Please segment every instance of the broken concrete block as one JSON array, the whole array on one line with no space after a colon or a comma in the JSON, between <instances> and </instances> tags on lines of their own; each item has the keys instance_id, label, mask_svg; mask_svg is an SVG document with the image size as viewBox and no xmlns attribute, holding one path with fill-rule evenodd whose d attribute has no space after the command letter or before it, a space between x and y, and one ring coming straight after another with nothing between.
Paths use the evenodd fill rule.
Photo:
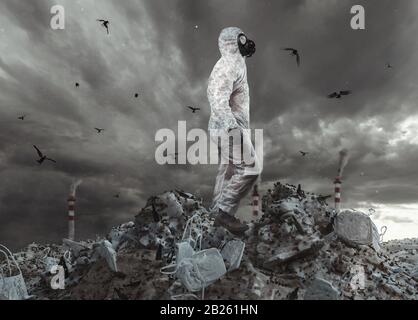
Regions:
<instances>
[{"instance_id":1,"label":"broken concrete block","mask_svg":"<svg viewBox=\"0 0 418 320\"><path fill-rule=\"evenodd\" d=\"M293 248L287 248L280 253L272 257L263 263L263 267L267 269L274 269L275 267L283 265L301 259L317 254L324 244L322 240L318 240L313 242L303 250L299 250L298 246L294 246Z\"/></svg>"},{"instance_id":2,"label":"broken concrete block","mask_svg":"<svg viewBox=\"0 0 418 320\"><path fill-rule=\"evenodd\" d=\"M104 240L100 242L98 248L97 246L98 253L99 253L101 257L105 259L110 269L115 272L118 272L117 263L116 261L117 255L110 242L106 240Z\"/></svg>"},{"instance_id":3,"label":"broken concrete block","mask_svg":"<svg viewBox=\"0 0 418 320\"><path fill-rule=\"evenodd\" d=\"M77 258L80 254L83 251L87 251L91 249L87 246L79 242L74 241L69 239L63 239L63 242L64 246L68 248L71 252L74 258Z\"/></svg>"},{"instance_id":4,"label":"broken concrete block","mask_svg":"<svg viewBox=\"0 0 418 320\"><path fill-rule=\"evenodd\" d=\"M334 288L332 284L324 279L316 278L311 284L308 288L305 294L304 299L305 300L339 300L340 296L340 294L336 288Z\"/></svg>"},{"instance_id":5,"label":"broken concrete block","mask_svg":"<svg viewBox=\"0 0 418 320\"><path fill-rule=\"evenodd\" d=\"M356 211L351 211L347 210L338 214L335 219L335 227L334 225L335 232L341 240L347 244L352 246L363 245L372 245L375 249L379 249L379 235L378 231L376 227L369 216L363 213Z\"/></svg>"},{"instance_id":6,"label":"broken concrete block","mask_svg":"<svg viewBox=\"0 0 418 320\"><path fill-rule=\"evenodd\" d=\"M228 242L227 242L221 251L221 254L224 260L227 267L228 272L235 271L233 270L239 269L245 248L245 244L243 241L239 240L232 240Z\"/></svg>"}]
</instances>

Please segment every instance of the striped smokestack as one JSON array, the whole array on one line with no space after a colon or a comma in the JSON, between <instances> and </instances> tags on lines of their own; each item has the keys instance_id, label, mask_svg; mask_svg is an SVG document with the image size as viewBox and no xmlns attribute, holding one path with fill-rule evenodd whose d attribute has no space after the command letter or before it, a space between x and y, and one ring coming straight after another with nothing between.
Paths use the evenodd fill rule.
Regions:
<instances>
[{"instance_id":1,"label":"striped smokestack","mask_svg":"<svg viewBox=\"0 0 418 320\"><path fill-rule=\"evenodd\" d=\"M258 184L254 185L252 197L252 198L253 216L257 217L259 214L259 201Z\"/></svg>"},{"instance_id":2,"label":"striped smokestack","mask_svg":"<svg viewBox=\"0 0 418 320\"><path fill-rule=\"evenodd\" d=\"M338 213L340 211L341 201L341 195L342 179L343 171L348 162L348 149L344 149L339 152L339 164L337 177L336 177L334 182L335 188L335 211Z\"/></svg>"},{"instance_id":3,"label":"striped smokestack","mask_svg":"<svg viewBox=\"0 0 418 320\"><path fill-rule=\"evenodd\" d=\"M68 239L70 240L74 240L75 238L75 213L76 193L77 188L82 182L82 180L78 180L71 185L70 189L70 193L67 202L68 200Z\"/></svg>"}]
</instances>

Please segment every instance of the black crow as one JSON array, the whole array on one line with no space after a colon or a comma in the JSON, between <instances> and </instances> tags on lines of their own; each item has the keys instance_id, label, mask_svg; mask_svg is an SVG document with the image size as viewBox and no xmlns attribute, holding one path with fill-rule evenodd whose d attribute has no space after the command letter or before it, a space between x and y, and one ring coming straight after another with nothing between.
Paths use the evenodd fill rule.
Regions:
<instances>
[{"instance_id":1,"label":"black crow","mask_svg":"<svg viewBox=\"0 0 418 320\"><path fill-rule=\"evenodd\" d=\"M309 152L299 151L303 157L304 157L309 154Z\"/></svg>"},{"instance_id":2,"label":"black crow","mask_svg":"<svg viewBox=\"0 0 418 320\"><path fill-rule=\"evenodd\" d=\"M187 109L188 107L191 111L192 109L192 113L196 113L196 111L200 111L202 109L198 108L192 107L191 106L187 106Z\"/></svg>"},{"instance_id":3,"label":"black crow","mask_svg":"<svg viewBox=\"0 0 418 320\"><path fill-rule=\"evenodd\" d=\"M39 158L40 159L36 161L41 165L45 160L48 160L52 162L56 163L56 161L50 158L49 158L41 152L37 146L33 145L33 146L36 150L38 154Z\"/></svg>"},{"instance_id":4,"label":"black crow","mask_svg":"<svg viewBox=\"0 0 418 320\"><path fill-rule=\"evenodd\" d=\"M97 21L101 22L101 24L105 29L106 27L107 33L108 35L109 33L109 27L110 21L102 19L97 19Z\"/></svg>"},{"instance_id":5,"label":"black crow","mask_svg":"<svg viewBox=\"0 0 418 320\"><path fill-rule=\"evenodd\" d=\"M103 130L104 132L104 129L98 128L94 128L97 132L99 135Z\"/></svg>"},{"instance_id":6,"label":"black crow","mask_svg":"<svg viewBox=\"0 0 418 320\"><path fill-rule=\"evenodd\" d=\"M351 91L347 90L344 91L334 92L328 95L328 98L334 98L341 99L342 97L343 96L351 94Z\"/></svg>"},{"instance_id":7,"label":"black crow","mask_svg":"<svg viewBox=\"0 0 418 320\"><path fill-rule=\"evenodd\" d=\"M296 61L298 66L300 66L300 55L297 49L291 48L284 48L283 50L292 52L290 53L291 55L296 57Z\"/></svg>"},{"instance_id":8,"label":"black crow","mask_svg":"<svg viewBox=\"0 0 418 320\"><path fill-rule=\"evenodd\" d=\"M23 116L18 117L18 119L23 121L25 119L26 115L21 115Z\"/></svg>"}]
</instances>

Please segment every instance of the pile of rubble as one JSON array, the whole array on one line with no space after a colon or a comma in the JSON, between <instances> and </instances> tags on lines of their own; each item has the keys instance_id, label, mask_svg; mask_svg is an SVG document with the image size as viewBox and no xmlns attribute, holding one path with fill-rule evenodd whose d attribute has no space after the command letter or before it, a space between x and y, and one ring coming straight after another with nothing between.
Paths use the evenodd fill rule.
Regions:
<instances>
[{"instance_id":1,"label":"pile of rubble","mask_svg":"<svg viewBox=\"0 0 418 320\"><path fill-rule=\"evenodd\" d=\"M243 299L418 299L418 240L393 241L381 244L379 232L368 215L351 210L337 213L326 203L326 197L304 192L300 187L277 183L263 198L262 207L264 214L258 221L253 221L245 235L237 237L220 227L214 227L214 216L202 205L202 201L191 194L178 190L172 191L150 198L135 220L112 229L105 239L80 242L64 240L62 245L30 245L23 251L13 255L24 279L27 288L12 296L0 285L0 296L7 298L66 299ZM59 265L65 270L65 288L54 289L52 267ZM1 267L3 278L7 278L7 263L2 263ZM20 272L15 268L9 275L16 275Z\"/></svg>"}]
</instances>

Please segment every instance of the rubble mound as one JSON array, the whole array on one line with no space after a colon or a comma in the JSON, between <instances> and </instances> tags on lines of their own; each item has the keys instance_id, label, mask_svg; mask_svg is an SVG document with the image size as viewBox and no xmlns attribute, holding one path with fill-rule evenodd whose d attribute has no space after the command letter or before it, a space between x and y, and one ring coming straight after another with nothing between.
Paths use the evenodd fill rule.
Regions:
<instances>
[{"instance_id":1,"label":"rubble mound","mask_svg":"<svg viewBox=\"0 0 418 320\"><path fill-rule=\"evenodd\" d=\"M251 222L249 230L238 238L221 227L214 227L214 217L194 195L177 189L149 199L134 221L113 228L106 238L79 242L64 240L62 245L44 245L32 244L14 256L25 280L29 298L36 299L188 299L202 298L210 300L223 299L247 300L252 299L308 299L356 299L360 300L389 299L418 299L418 239L407 239L380 243L377 230L369 216L352 210L336 213L326 202L327 197L304 192L301 187L276 183L273 189L263 196L262 207L264 214L259 220ZM51 289L52 265L61 265L66 273L65 288L61 290ZM6 270L7 264L0 261L1 270Z\"/></svg>"}]
</instances>

